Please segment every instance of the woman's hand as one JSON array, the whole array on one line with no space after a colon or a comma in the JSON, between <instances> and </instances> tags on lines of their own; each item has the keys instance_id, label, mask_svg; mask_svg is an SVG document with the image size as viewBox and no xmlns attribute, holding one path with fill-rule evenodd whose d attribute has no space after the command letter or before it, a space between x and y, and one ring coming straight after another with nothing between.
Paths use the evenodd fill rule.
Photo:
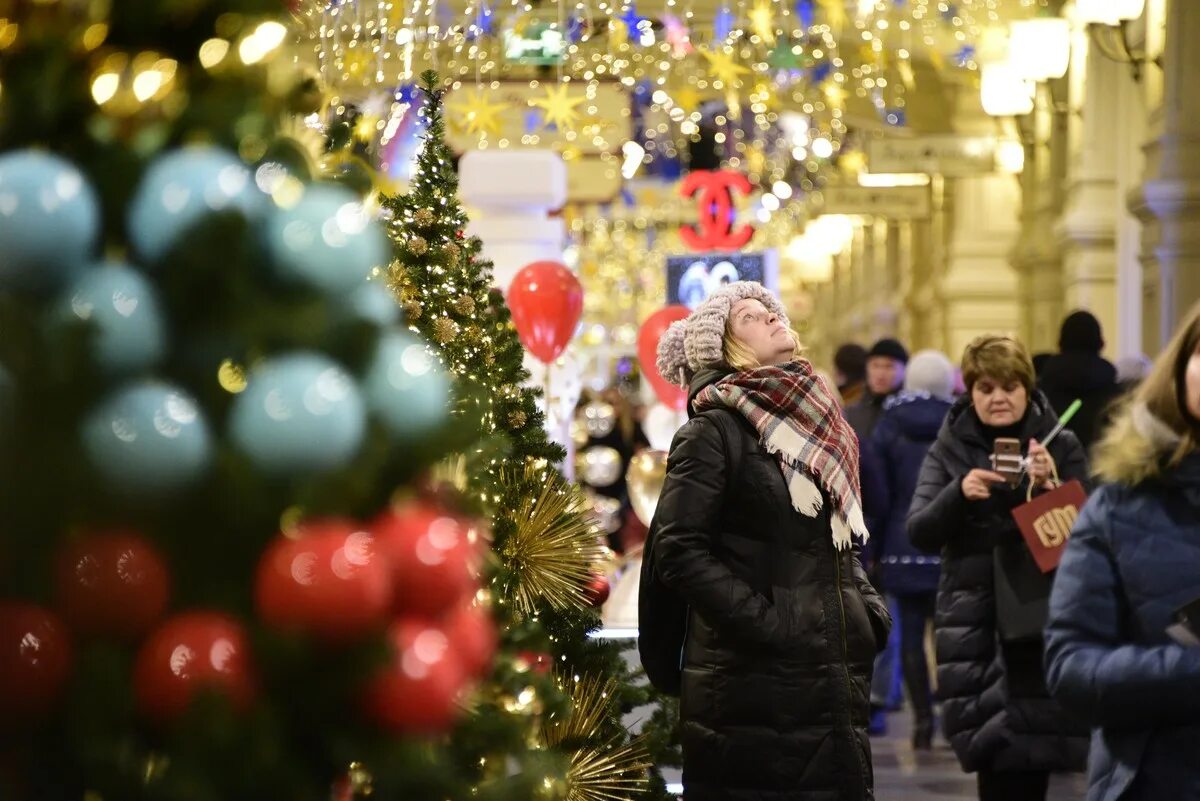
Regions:
<instances>
[{"instance_id":1,"label":"woman's hand","mask_svg":"<svg viewBox=\"0 0 1200 801\"><path fill-rule=\"evenodd\" d=\"M964 497L968 500L983 500L991 497L990 487L991 483L1003 483L1007 480L998 473L993 471L979 468L974 468L964 477L961 483L961 490Z\"/></svg>"},{"instance_id":2,"label":"woman's hand","mask_svg":"<svg viewBox=\"0 0 1200 801\"><path fill-rule=\"evenodd\" d=\"M1032 486L1036 488L1044 488L1049 484L1052 473L1052 462L1047 450L1037 439L1030 439L1028 451L1028 472Z\"/></svg>"}]
</instances>

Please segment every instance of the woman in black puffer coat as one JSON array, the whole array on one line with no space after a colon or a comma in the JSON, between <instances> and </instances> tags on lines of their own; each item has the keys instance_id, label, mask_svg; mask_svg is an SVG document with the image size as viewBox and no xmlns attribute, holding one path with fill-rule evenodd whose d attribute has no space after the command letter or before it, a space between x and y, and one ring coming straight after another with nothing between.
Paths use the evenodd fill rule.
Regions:
<instances>
[{"instance_id":1,"label":"woman in black puffer coat","mask_svg":"<svg viewBox=\"0 0 1200 801\"><path fill-rule=\"evenodd\" d=\"M965 770L977 773L981 801L1035 801L1045 798L1050 772L1083 770L1087 752L1087 727L1073 720L1047 693L1042 666L1043 641L1040 633L1030 640L1003 640L998 629L994 576L996 548L1021 558L1025 579L1038 583L1039 600L1048 600L1051 580L1036 569L1010 512L1025 501L1030 479L1038 490L1051 470L1039 444L1058 421L1043 395L1034 389L1034 368L1023 345L1009 338L986 336L971 342L963 357L963 376L969 392L954 405L924 462L908 517L908 529L912 542L927 553L941 553L942 567L935 618L938 673L944 731ZM1030 474L1017 488L1009 488L991 468L994 440L1009 436L1029 445ZM1048 446L1062 480L1087 480L1087 462L1082 446L1072 433L1065 430Z\"/></svg>"},{"instance_id":2,"label":"woman in black puffer coat","mask_svg":"<svg viewBox=\"0 0 1200 801\"><path fill-rule=\"evenodd\" d=\"M840 508L823 486L821 509L810 516L796 510L778 458L767 451L756 428L735 408L704 408L697 400L706 390L729 385L759 365L772 363L751 350L749 364L736 353L721 352L719 338L715 357L696 365L690 385L690 420L676 436L670 452L667 475L647 546L649 568L643 567L643 594L652 578L679 595L689 607L682 659L681 716L685 794L688 801L868 801L874 798L870 746L866 732L870 673L878 643L884 643L891 623L885 604L872 588L848 540L840 550L833 540ZM771 331L787 325L775 298L737 283L724 287L726 315L749 307ZM829 393L804 362L790 363L813 391ZM655 644L644 641L656 622L645 619L642 628L642 654ZM827 407L837 414L837 401L829 394ZM642 604L644 619L659 612ZM792 360L793 345L779 358Z\"/></svg>"}]
</instances>

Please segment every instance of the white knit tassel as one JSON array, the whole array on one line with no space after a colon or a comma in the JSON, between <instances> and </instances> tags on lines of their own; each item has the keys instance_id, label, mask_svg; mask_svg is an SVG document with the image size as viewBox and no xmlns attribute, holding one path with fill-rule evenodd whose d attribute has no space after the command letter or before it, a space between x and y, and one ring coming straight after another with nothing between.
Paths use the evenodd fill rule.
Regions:
<instances>
[{"instance_id":1,"label":"white knit tassel","mask_svg":"<svg viewBox=\"0 0 1200 801\"><path fill-rule=\"evenodd\" d=\"M851 531L844 517L840 512L836 512L832 517L832 532L834 545L837 550L845 550L851 547L852 542Z\"/></svg>"},{"instance_id":2,"label":"white knit tassel","mask_svg":"<svg viewBox=\"0 0 1200 801\"><path fill-rule=\"evenodd\" d=\"M800 470L794 470L789 483L789 493L795 510L808 517L816 517L822 508L823 502L822 494L816 484Z\"/></svg>"}]
</instances>

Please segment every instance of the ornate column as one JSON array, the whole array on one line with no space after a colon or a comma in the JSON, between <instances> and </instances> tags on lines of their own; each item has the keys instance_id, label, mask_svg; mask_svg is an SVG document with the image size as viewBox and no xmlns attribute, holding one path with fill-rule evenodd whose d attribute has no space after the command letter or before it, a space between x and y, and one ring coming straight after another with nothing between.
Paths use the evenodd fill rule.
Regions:
<instances>
[{"instance_id":1,"label":"ornate column","mask_svg":"<svg viewBox=\"0 0 1200 801\"><path fill-rule=\"evenodd\" d=\"M1142 186L1142 203L1157 224L1150 232L1152 257L1144 264L1152 299L1157 298L1157 309L1146 308L1149 326L1147 352L1156 351L1194 303L1200 300L1200 94L1196 85L1196 77L1200 72L1200 3L1190 0L1167 0L1163 24L1166 38L1161 60L1163 68L1163 96L1160 132L1147 149L1147 179ZM1155 265L1157 269L1157 287L1154 283Z\"/></svg>"},{"instance_id":2,"label":"ornate column","mask_svg":"<svg viewBox=\"0 0 1200 801\"><path fill-rule=\"evenodd\" d=\"M1063 285L1065 310L1083 308L1092 312L1099 320L1105 333L1107 355L1114 357L1120 353L1118 300L1117 223L1120 206L1117 177L1118 161L1118 130L1130 116L1128 108L1121 113L1116 88L1120 82L1129 80L1124 68L1088 46L1088 38L1084 35L1075 37L1075 60L1072 66L1071 93L1072 113L1078 115L1078 125L1070 137L1073 154L1068 172L1065 209L1057 228L1063 254ZM1124 288L1138 297L1136 286Z\"/></svg>"},{"instance_id":3,"label":"ornate column","mask_svg":"<svg viewBox=\"0 0 1200 801\"><path fill-rule=\"evenodd\" d=\"M483 255L493 262L496 285L506 290L516 272L531 262L544 259L561 261L565 239L565 227L562 219L548 217L549 212L561 208L566 201L567 185L566 167L560 155L551 150L476 150L464 155L460 163L460 196L472 211L467 233L479 237L483 244Z\"/></svg>"},{"instance_id":4,"label":"ornate column","mask_svg":"<svg viewBox=\"0 0 1200 801\"><path fill-rule=\"evenodd\" d=\"M958 358L969 341L980 334L992 332L1015 332L1018 324L1017 279L1008 257L1019 232L1018 214L1020 201L1018 183L1005 173L946 179L945 218L948 226L945 271L939 282L938 292L944 311L944 337L942 349L954 359ZM992 120L983 113L977 94L961 89L958 96L959 112L955 120L957 133L989 135L994 129Z\"/></svg>"},{"instance_id":5,"label":"ornate column","mask_svg":"<svg viewBox=\"0 0 1200 801\"><path fill-rule=\"evenodd\" d=\"M1063 93L1058 81L1040 85L1034 113L1018 121L1026 149L1025 166L1020 178L1021 198L1021 224L1018 238L1011 254L1012 263L1019 276L1020 313L1019 334L1033 353L1057 350L1057 336L1063 314L1062 252L1053 227L1062 207L1062 186L1065 173L1067 142L1065 113L1061 110L1058 96Z\"/></svg>"}]
</instances>

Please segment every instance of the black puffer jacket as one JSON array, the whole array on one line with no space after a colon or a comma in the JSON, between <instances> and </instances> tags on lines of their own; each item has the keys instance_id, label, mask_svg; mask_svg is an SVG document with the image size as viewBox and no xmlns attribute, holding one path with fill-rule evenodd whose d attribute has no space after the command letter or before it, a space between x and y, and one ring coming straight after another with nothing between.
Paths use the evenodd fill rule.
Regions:
<instances>
[{"instance_id":1,"label":"black puffer jacket","mask_svg":"<svg viewBox=\"0 0 1200 801\"><path fill-rule=\"evenodd\" d=\"M777 461L763 449L752 426L733 410L714 410L692 418L677 434L669 456L667 477L656 512L654 552L660 581L685 599L690 608L683 660L681 715L685 790L688 801L862 801L873 798L870 747L866 732L869 680L877 642L884 642L891 623L884 603L870 585L854 552L834 550L828 510L813 520L794 511ZM725 374L711 369L695 377L691 396Z\"/></svg>"},{"instance_id":2,"label":"black puffer jacket","mask_svg":"<svg viewBox=\"0 0 1200 801\"><path fill-rule=\"evenodd\" d=\"M1088 452L1107 424L1111 407L1122 392L1116 380L1116 368L1095 353L1065 352L1053 356L1047 360L1039 379L1039 385L1057 414L1062 414L1076 398L1082 401L1081 409L1067 425L1076 435Z\"/></svg>"},{"instance_id":3,"label":"black puffer jacket","mask_svg":"<svg viewBox=\"0 0 1200 801\"><path fill-rule=\"evenodd\" d=\"M942 554L942 567L935 618L939 695L943 703L943 728L965 771L1082 770L1087 756L1087 727L1069 717L1049 696L1044 681L1041 643L1000 643L996 632L993 551L998 546L1023 542L1010 510L1026 500L1026 484L1015 490L993 485L991 499L969 502L962 494L961 481L972 468L991 469L992 446L967 397L955 403L923 464L907 522L911 541L923 551ZM1087 462L1082 446L1070 431L1064 431L1048 446L1063 481L1078 479L1087 484ZM1034 392L1019 434L1024 450L1029 438L1044 439L1058 421L1044 395Z\"/></svg>"}]
</instances>

